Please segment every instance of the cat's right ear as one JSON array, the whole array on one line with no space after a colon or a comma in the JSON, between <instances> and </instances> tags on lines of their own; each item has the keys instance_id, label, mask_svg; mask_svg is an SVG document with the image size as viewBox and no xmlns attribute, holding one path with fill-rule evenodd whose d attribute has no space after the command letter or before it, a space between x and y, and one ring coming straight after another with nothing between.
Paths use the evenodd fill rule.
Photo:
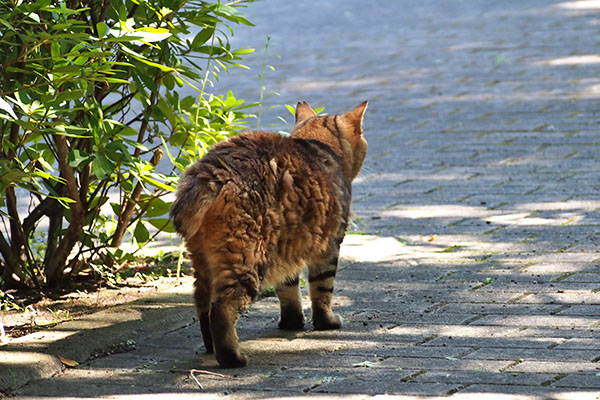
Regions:
<instances>
[{"instance_id":1,"label":"cat's right ear","mask_svg":"<svg viewBox=\"0 0 600 400\"><path fill-rule=\"evenodd\" d=\"M306 119L311 117L316 116L316 114L312 108L305 102L299 102L296 107L295 114L295 123L296 125L300 122Z\"/></svg>"},{"instance_id":2,"label":"cat's right ear","mask_svg":"<svg viewBox=\"0 0 600 400\"><path fill-rule=\"evenodd\" d=\"M345 114L345 116L351 120L359 129L359 131L362 131L362 123L365 111L366 111L368 105L368 101L365 101L362 103L357 107L353 110Z\"/></svg>"}]
</instances>

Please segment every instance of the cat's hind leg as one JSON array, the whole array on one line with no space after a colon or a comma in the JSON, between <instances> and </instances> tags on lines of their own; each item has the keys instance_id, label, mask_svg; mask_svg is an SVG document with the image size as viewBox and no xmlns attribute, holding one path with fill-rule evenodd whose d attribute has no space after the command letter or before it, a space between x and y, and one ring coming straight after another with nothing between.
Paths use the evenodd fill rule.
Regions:
<instances>
[{"instance_id":1,"label":"cat's hind leg","mask_svg":"<svg viewBox=\"0 0 600 400\"><path fill-rule=\"evenodd\" d=\"M201 331L205 347L207 353L214 353L212 334L211 334L209 317L211 289L210 284L210 274L203 254L199 252L191 255L194 272L195 282L194 298L198 317L199 318Z\"/></svg>"},{"instance_id":2,"label":"cat's hind leg","mask_svg":"<svg viewBox=\"0 0 600 400\"><path fill-rule=\"evenodd\" d=\"M216 358L220 366L224 368L244 367L247 363L247 357L240 352L236 327L238 321L243 311L247 308L258 293L259 285L258 277L250 272L237 272L244 268L234 268L222 270L218 277L213 281L215 298L210 307L210 325Z\"/></svg>"},{"instance_id":3,"label":"cat's hind leg","mask_svg":"<svg viewBox=\"0 0 600 400\"><path fill-rule=\"evenodd\" d=\"M299 275L294 278L289 278L282 283L276 286L276 292L280 302L281 317L278 325L280 329L287 330L301 330L304 326L304 315L302 307L299 280Z\"/></svg>"},{"instance_id":4,"label":"cat's hind leg","mask_svg":"<svg viewBox=\"0 0 600 400\"><path fill-rule=\"evenodd\" d=\"M312 306L313 327L317 330L339 329L342 325L341 318L331 310L331 305L334 288L334 279L336 274L341 240L332 245L332 251L329 252L329 258L324 263L316 263L309 265L309 278L310 294Z\"/></svg>"}]
</instances>

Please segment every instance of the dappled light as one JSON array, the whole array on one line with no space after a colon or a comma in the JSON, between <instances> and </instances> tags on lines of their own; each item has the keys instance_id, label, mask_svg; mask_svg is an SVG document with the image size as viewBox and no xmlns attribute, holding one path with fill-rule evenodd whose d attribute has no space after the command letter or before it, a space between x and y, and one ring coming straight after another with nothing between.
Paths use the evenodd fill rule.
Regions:
<instances>
[{"instance_id":1,"label":"dappled light","mask_svg":"<svg viewBox=\"0 0 600 400\"><path fill-rule=\"evenodd\" d=\"M264 292L238 322L239 345L250 361L244 369L220 370L214 356L205 352L191 297L191 285L119 308L39 332L36 341L0 347L0 357L8 356L33 375L39 372L25 361L36 354L64 355L81 364L16 391L20 398L60 398L72 390L74 398L141 398L306 399L422 399L445 398L461 400L597 400L600 392L600 145L598 131L599 90L597 35L600 1L409 1L365 3L357 0L322 2L311 0L301 6L291 1L261 2L248 8L254 26L238 32L235 41L253 40L256 48L264 47L264 35L273 35L269 55L255 55L251 73L273 63L260 85L279 94L265 97L265 106L307 100L332 115L365 98L370 100L363 131L370 144L365 166L354 183L351 225L342 245L333 298L333 311L342 316L343 328L321 332L312 328L308 276L299 277L306 324L298 331L278 330L279 303L272 288ZM250 100L257 93L258 83L238 70L218 83ZM287 115L286 109L270 108L262 115L266 131L282 127L276 115ZM165 234L148 251L181 250L180 243Z\"/></svg>"},{"instance_id":2,"label":"dappled light","mask_svg":"<svg viewBox=\"0 0 600 400\"><path fill-rule=\"evenodd\" d=\"M573 10L600 10L600 1L596 0L581 0L577 1L573 1L561 2L557 4L557 7L564 9Z\"/></svg>"},{"instance_id":3,"label":"dappled light","mask_svg":"<svg viewBox=\"0 0 600 400\"><path fill-rule=\"evenodd\" d=\"M538 62L543 65L558 66L565 66L563 65L571 66L592 64L596 64L600 63L600 55L594 54L590 54L586 55L578 55L570 56Z\"/></svg>"},{"instance_id":4,"label":"dappled light","mask_svg":"<svg viewBox=\"0 0 600 400\"><path fill-rule=\"evenodd\" d=\"M323 90L329 90L339 88L349 88L373 85L380 84L384 83L381 78L365 78L361 79L343 80L319 81L312 80L305 82L300 82L295 85L290 89L298 92L307 91L311 91L316 89Z\"/></svg>"}]
</instances>

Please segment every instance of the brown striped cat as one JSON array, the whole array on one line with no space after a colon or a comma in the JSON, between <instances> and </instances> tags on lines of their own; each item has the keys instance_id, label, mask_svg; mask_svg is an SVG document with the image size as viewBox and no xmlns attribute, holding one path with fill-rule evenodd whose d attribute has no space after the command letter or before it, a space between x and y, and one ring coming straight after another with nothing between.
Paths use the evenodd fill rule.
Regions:
<instances>
[{"instance_id":1,"label":"brown striped cat","mask_svg":"<svg viewBox=\"0 0 600 400\"><path fill-rule=\"evenodd\" d=\"M247 359L239 350L236 326L239 317L263 287L274 284L280 301L281 316L278 326L282 329L298 330L303 328L304 318L299 286L299 273L308 266L313 323L316 330L337 329L341 327L340 317L332 312L331 304L340 246L347 228L351 196L351 182L359 172L367 151L367 142L362 134L362 123L367 101L344 115L318 116L306 102L297 104L295 126L290 138L260 131L244 133L216 145L196 164L187 169L179 185L171 213L177 232L183 236L192 261L195 277L195 301L206 351L215 354L220 367L240 367L246 365Z\"/></svg>"}]
</instances>

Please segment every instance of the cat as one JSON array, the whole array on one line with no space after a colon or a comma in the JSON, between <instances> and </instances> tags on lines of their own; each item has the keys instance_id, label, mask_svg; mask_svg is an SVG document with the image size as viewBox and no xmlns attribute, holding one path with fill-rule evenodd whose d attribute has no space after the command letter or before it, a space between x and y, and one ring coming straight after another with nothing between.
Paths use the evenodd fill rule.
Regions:
<instances>
[{"instance_id":1,"label":"cat","mask_svg":"<svg viewBox=\"0 0 600 400\"><path fill-rule=\"evenodd\" d=\"M357 176L367 152L367 142L362 133L362 121L368 102L365 101L353 110L342 115L318 116L306 102L298 103L295 113L296 122L290 137L259 131L246 132L217 144L200 160L186 170L178 186L175 200L170 211L176 231L184 238L193 265L195 280L194 296L202 334L207 353L214 353L220 366L226 368L243 367L248 359L239 350L236 324L241 314L265 286L274 285L280 302L279 328L287 330L301 330L305 324L299 285L299 273L308 266L313 325L316 330L337 329L341 327L341 318L330 309L340 246L347 228L351 198L351 182Z\"/></svg>"}]
</instances>

